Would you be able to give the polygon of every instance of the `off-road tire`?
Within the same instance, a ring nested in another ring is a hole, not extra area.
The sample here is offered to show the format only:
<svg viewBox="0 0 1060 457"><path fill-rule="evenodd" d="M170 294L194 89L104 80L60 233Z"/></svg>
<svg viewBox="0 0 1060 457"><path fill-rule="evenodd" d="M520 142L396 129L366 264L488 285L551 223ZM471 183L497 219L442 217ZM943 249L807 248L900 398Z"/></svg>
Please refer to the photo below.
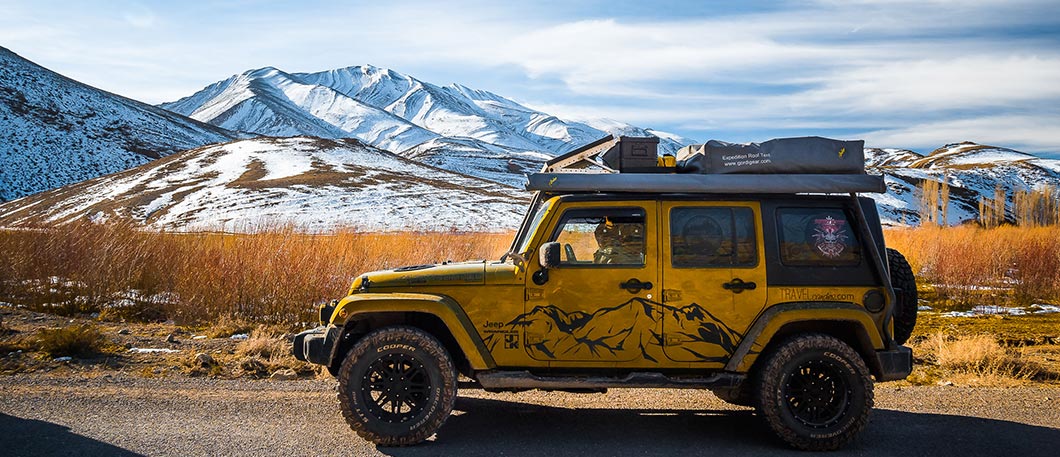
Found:
<svg viewBox="0 0 1060 457"><path fill-rule="evenodd" d="M452 359L442 344L433 336L417 328L402 326L395 326L375 330L358 341L346 356L338 372L338 396L343 416L351 428L364 439L382 446L409 446L423 442L437 431L449 416L455 403L457 390L457 372ZM396 398L388 396L390 389L395 389L400 398Z"/></svg>
<svg viewBox="0 0 1060 457"><path fill-rule="evenodd" d="M904 256L898 250L887 248L887 254L892 288L900 289L898 300L900 304L893 312L894 330L894 340L899 344L903 344L909 339L916 324L918 307L918 297L915 278L912 269Z"/></svg>
<svg viewBox="0 0 1060 457"><path fill-rule="evenodd" d="M873 405L873 384L867 367L855 350L845 343L831 336L818 334L808 334L794 337L782 343L770 352L761 368L758 386L758 410L775 434L789 445L799 450L820 451L836 450L852 441L866 425Z"/></svg>

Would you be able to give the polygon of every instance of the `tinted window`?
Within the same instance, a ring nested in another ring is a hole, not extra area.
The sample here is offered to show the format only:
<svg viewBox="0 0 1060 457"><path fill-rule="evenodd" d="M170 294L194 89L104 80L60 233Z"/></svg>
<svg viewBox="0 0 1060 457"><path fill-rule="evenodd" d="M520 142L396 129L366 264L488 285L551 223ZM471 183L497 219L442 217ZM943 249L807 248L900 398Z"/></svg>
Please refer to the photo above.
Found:
<svg viewBox="0 0 1060 457"><path fill-rule="evenodd" d="M860 245L846 214L842 209L830 208L781 208L777 213L780 236L780 251L782 263L795 266L848 266L859 265L861 258Z"/></svg>
<svg viewBox="0 0 1060 457"><path fill-rule="evenodd" d="M645 264L646 249L645 236L645 211L641 209L620 209L611 209L571 210L564 213L559 229L554 239L562 245L561 264L572 265L628 265L641 266Z"/></svg>
<svg viewBox="0 0 1060 457"><path fill-rule="evenodd" d="M757 260L753 212L750 208L686 207L676 208L670 211L671 261L674 267L724 267L755 264Z"/></svg>

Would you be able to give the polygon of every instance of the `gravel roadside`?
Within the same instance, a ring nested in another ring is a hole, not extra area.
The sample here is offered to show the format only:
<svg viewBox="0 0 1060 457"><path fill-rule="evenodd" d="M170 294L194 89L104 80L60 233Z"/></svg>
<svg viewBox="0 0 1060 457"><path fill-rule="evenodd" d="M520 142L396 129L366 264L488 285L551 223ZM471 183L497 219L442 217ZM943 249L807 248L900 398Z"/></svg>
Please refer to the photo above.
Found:
<svg viewBox="0 0 1060 457"><path fill-rule="evenodd" d="M94 377L54 377L30 374L0 377L0 454L16 456L61 455L402 455L702 455L719 453L770 455L796 455L770 436L749 409L727 405L707 392L663 389L613 389L605 394L575 394L535 391L516 394L491 394L475 389L462 390L454 414L432 441L412 448L379 448L358 438L346 427L339 413L331 380L263 381L192 378L138 378L119 374ZM878 386L873 421L858 441L838 455L1055 455L1060 445L1060 387L977 388L949 387L894 387L884 384Z"/></svg>

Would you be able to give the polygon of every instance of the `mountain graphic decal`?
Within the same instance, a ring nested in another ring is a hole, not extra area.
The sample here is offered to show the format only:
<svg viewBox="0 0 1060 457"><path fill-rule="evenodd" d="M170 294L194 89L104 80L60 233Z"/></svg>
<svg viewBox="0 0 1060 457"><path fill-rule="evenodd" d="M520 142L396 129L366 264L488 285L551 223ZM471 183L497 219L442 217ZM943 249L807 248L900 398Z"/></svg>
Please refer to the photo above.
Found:
<svg viewBox="0 0 1060 457"><path fill-rule="evenodd" d="M713 362L726 362L744 336L727 325L701 306L694 303L679 308L640 298L634 298L617 306L600 308L591 313L579 311L567 312L554 305L539 306L505 324L507 329L522 330L526 350L537 359L612 361L627 361L641 358L654 362L669 358L674 359ZM492 333L484 341L491 351L503 337Z"/></svg>

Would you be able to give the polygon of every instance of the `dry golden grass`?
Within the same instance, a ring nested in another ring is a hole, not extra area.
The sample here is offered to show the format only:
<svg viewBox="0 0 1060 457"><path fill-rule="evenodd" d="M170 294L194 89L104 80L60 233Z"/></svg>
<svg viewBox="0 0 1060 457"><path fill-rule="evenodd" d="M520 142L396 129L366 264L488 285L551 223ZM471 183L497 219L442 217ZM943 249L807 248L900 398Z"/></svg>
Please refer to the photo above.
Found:
<svg viewBox="0 0 1060 457"><path fill-rule="evenodd" d="M267 330L263 327L259 327L252 332L248 339L241 342L236 349L236 354L247 357L258 357L265 359L281 358L285 356L291 356L290 343L284 338L276 336L273 332Z"/></svg>
<svg viewBox="0 0 1060 457"><path fill-rule="evenodd" d="M898 249L906 256L917 275L918 283L925 291L937 294L937 298L959 304L1008 304L1025 305L1037 302L1060 302L1060 226L1023 228L1010 226L987 229L969 226L947 228L925 227L910 229L890 229L885 232L887 246Z"/></svg>
<svg viewBox="0 0 1060 457"><path fill-rule="evenodd" d="M349 231L320 235L304 234L293 228L272 228L253 234L179 234L144 231L123 223L92 224L86 222L39 230L0 231L0 299L47 312L69 314L100 312L103 319L142 321L171 319L182 324L209 324L226 315L230 323L245 321L228 329L216 329L209 336L247 332L247 323L298 323L314 321L314 304L341 296L354 276L367 271L435 261L498 258L508 245L511 234L453 233L360 233ZM916 272L925 297L938 299L936 305L1060 303L1060 227L1019 228L1007 226L991 229L973 227L894 229L886 231L887 244L904 252Z"/></svg>
<svg viewBox="0 0 1060 457"><path fill-rule="evenodd" d="M321 367L297 360L291 352L291 344L287 337L274 328L270 328L266 326L259 326L251 332L249 338L238 345L234 352L234 357L230 363L239 369L236 374L241 376L264 377L281 370L291 370L300 375L317 375L320 371Z"/></svg>
<svg viewBox="0 0 1060 457"><path fill-rule="evenodd" d="M368 271L436 261L498 258L510 242L511 234L455 233L375 233L342 232L324 235L309 235L290 228L276 228L253 234L179 234L142 231L130 225L118 223L94 224L86 222L39 230L0 231L0 300L26 305L43 311L73 314L100 312L105 319L171 319L184 324L207 323L224 316L261 323L297 323L314 321L315 303L343 296L355 275Z"/></svg>
<svg viewBox="0 0 1060 457"><path fill-rule="evenodd" d="M217 318L210 322L203 332L204 335L210 338L225 338L233 336L231 335L250 333L257 325L245 319L234 317L230 314L220 314Z"/></svg>
<svg viewBox="0 0 1060 457"><path fill-rule="evenodd" d="M995 336L986 334L972 334L954 335L938 332L916 340L909 344L922 363L920 373L910 377L910 382L922 384L941 379L964 385L983 385L1002 386L1013 385L1028 381L1052 381L1057 379L1057 373L1051 371L1049 366L1043 363L1044 358L1040 347L1007 347L1002 345Z"/></svg>

